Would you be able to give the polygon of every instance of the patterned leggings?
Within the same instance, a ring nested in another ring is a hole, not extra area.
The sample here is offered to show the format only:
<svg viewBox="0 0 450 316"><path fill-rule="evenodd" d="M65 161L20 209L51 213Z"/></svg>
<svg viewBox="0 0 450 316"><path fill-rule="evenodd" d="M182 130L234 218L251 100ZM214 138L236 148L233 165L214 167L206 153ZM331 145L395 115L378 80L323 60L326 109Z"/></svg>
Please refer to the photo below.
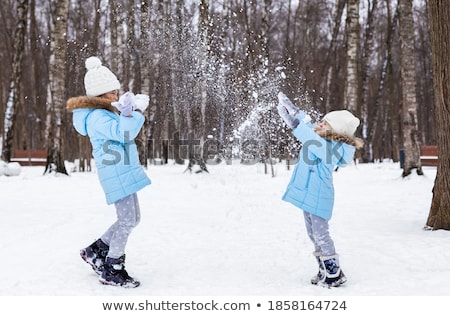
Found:
<svg viewBox="0 0 450 316"><path fill-rule="evenodd" d="M335 250L334 243L330 236L329 232L329 228L328 221L320 217L314 215L307 212L303 212L308 236L312 241L315 248L315 252L320 252L324 256L330 256L335 255Z"/></svg>
<svg viewBox="0 0 450 316"><path fill-rule="evenodd" d="M117 221L105 232L101 238L103 242L107 244L110 248L107 257L114 258L120 258L125 252L125 248L131 231L140 223L140 209L136 192L116 202L115 203L117 217Z"/></svg>

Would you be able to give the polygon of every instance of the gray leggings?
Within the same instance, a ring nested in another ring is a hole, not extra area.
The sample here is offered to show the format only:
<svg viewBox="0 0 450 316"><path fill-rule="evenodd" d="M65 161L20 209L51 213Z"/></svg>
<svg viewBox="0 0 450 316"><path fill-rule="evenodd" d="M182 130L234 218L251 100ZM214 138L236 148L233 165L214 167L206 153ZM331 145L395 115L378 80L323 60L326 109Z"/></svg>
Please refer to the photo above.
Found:
<svg viewBox="0 0 450 316"><path fill-rule="evenodd" d="M308 236L312 241L315 248L315 252L320 252L324 256L330 256L335 255L335 250L334 243L330 236L329 232L329 228L328 221L322 218L307 212L303 212Z"/></svg>
<svg viewBox="0 0 450 316"><path fill-rule="evenodd" d="M131 231L140 223L140 209L136 192L116 202L115 203L117 217L117 221L105 232L101 238L103 242L110 246L107 257L114 258L120 258L125 252L125 248Z"/></svg>

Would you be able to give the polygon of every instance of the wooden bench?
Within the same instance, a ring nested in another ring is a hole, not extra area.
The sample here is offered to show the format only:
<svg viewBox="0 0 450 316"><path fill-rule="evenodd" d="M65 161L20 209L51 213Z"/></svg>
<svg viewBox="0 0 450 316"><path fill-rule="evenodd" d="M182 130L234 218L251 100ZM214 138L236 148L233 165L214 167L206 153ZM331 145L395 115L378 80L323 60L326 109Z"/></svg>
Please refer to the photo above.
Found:
<svg viewBox="0 0 450 316"><path fill-rule="evenodd" d="M434 145L425 145L427 146L422 146L420 150L420 157L421 165L424 166L437 166L438 164L438 146Z"/></svg>
<svg viewBox="0 0 450 316"><path fill-rule="evenodd" d="M36 150L14 150L13 155L12 159L11 157L11 162L17 162L22 166L45 166L47 161L47 150L43 149L40 149Z"/></svg>

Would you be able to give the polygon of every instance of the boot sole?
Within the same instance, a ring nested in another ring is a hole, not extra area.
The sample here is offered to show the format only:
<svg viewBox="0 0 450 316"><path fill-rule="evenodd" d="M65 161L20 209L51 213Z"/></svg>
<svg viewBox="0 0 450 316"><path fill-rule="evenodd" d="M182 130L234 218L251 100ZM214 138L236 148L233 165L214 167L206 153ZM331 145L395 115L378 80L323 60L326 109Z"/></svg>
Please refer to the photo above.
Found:
<svg viewBox="0 0 450 316"><path fill-rule="evenodd" d="M348 281L347 280L347 279L344 275L344 277L329 284L323 281L315 285L321 285L321 286L326 288L339 287Z"/></svg>
<svg viewBox="0 0 450 316"><path fill-rule="evenodd" d="M84 261L88 264L89 264L96 274L100 276L102 274L102 270L101 270L87 258L87 257L86 253L83 248L81 251L80 249L80 255L83 260Z"/></svg>
<svg viewBox="0 0 450 316"><path fill-rule="evenodd" d="M100 278L99 281L101 284L105 285L116 286L126 288L135 288L139 286L140 286L140 282L135 280L133 281L135 282L128 282L124 284L117 283L105 280L105 279Z"/></svg>

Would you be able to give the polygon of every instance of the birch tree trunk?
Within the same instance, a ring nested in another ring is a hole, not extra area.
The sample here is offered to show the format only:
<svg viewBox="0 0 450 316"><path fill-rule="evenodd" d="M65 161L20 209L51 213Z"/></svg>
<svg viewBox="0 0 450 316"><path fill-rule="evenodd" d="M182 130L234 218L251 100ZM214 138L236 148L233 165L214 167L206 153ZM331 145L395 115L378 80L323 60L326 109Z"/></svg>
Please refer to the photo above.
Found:
<svg viewBox="0 0 450 316"><path fill-rule="evenodd" d="M374 52L374 43L373 38L375 13L378 5L378 0L373 0L371 8L369 5L368 12L367 23L365 28L364 51L362 58L362 84L361 95L362 93L361 109L362 133L364 144L362 156L363 162L373 161L373 154L372 141L369 137L369 93L370 61Z"/></svg>
<svg viewBox="0 0 450 316"><path fill-rule="evenodd" d="M254 35L253 31L254 29L251 24L251 22L249 16L256 11L254 11L248 12L247 3L248 1L244 0L242 6L243 4L243 8L240 11L243 15L246 33L245 34L247 42L247 47L246 62L251 64L251 63L255 61L256 58L254 44ZM251 1L250 4L252 9L256 3L256 1Z"/></svg>
<svg viewBox="0 0 450 316"><path fill-rule="evenodd" d="M49 74L49 82L47 88L47 103L46 134L47 149L48 153L46 167L44 173L54 172L68 174L65 167L64 160L64 138L62 134L63 130L63 110L66 104L65 99L66 58L67 46L66 36L69 2L69 0L60 0L56 2L55 13L53 17L53 29L50 47Z"/></svg>
<svg viewBox="0 0 450 316"><path fill-rule="evenodd" d="M439 161L437 169L437 173L433 190L433 195L431 207L426 226L433 230L441 229L450 230L450 176L450 136L448 132L450 124L450 31L449 23L450 19L450 7L447 0L429 0L428 4L429 10L430 29L432 49L432 58L433 62L435 106L436 124Z"/></svg>
<svg viewBox="0 0 450 316"><path fill-rule="evenodd" d="M93 29L92 40L92 44L91 49L92 47L92 53L96 55L98 54L98 42L100 27L100 23L101 13L102 15L100 4L101 6L101 0L95 0L94 3L95 12L94 19Z"/></svg>
<svg viewBox="0 0 450 316"><path fill-rule="evenodd" d="M184 164L184 159L181 158L180 147L180 138L182 134L182 121L183 123L182 106L184 99L182 85L184 74L173 70L171 71L172 91L172 106L174 121L174 133L172 138L174 146L172 147L174 151L172 156L177 164ZM181 56L176 51L176 45L183 42L183 16L184 0L176 0L175 9L175 26L174 24L175 32L175 42L171 44L171 55L173 53L173 62L177 68L182 64ZM186 112L190 112L188 108ZM180 82L177 84L173 83Z"/></svg>
<svg viewBox="0 0 450 316"><path fill-rule="evenodd" d="M110 1L110 30L111 52L110 69L115 69L117 73L121 79L121 89L127 91L128 89L128 77L126 77L126 72L124 62L124 57L126 50L125 38L126 38L125 34L123 12L127 10L122 10L122 5L115 1Z"/></svg>
<svg viewBox="0 0 450 316"><path fill-rule="evenodd" d="M2 160L9 162L12 154L12 146L14 135L16 112L17 105L19 101L20 91L20 86L22 78L22 64L25 41L25 37L27 24L28 0L21 0L17 5L17 11L18 19L16 25L14 41L13 71L11 77L10 87L8 99L6 106L4 125L4 130L5 136L2 148Z"/></svg>
<svg viewBox="0 0 450 316"><path fill-rule="evenodd" d="M150 57L149 53L150 45L150 15L149 4L150 6L149 0L141 0L141 11L140 24L141 28L140 37L140 58L141 68L140 66L141 74L141 81L142 79L141 88L141 92L149 95L150 91Z"/></svg>
<svg viewBox="0 0 450 316"><path fill-rule="evenodd" d="M109 21L110 21L109 25L110 31L110 37L109 39L111 44L110 57L111 55L110 65L111 69L115 69L119 70L118 65L120 63L118 58L119 54L118 52L119 46L119 42L120 30L119 26L121 22L118 4L114 0L110 4L109 17L110 17Z"/></svg>
<svg viewBox="0 0 450 316"><path fill-rule="evenodd" d="M198 56L200 65L199 66L200 78L204 79L206 75L205 72L208 66L208 57L210 52L209 29L209 0L200 0L199 13L199 22L198 31L199 41L200 45L199 52L204 57ZM206 118L207 96L207 92L205 84L206 80L198 80L197 82L200 101L200 122L199 131L198 135L200 139L201 149L203 146L207 132L206 131ZM203 158L201 153L200 156L200 163L203 163Z"/></svg>
<svg viewBox="0 0 450 316"><path fill-rule="evenodd" d="M162 107L161 110L161 152L161 156L163 164L167 164L169 157L169 128L170 116L169 105L170 99L169 90L170 74L171 70L168 68L168 64L164 63L160 70L160 80L163 84L162 83L160 93L161 98L160 99ZM161 1L163 23L162 34L170 34L171 30L171 26L172 16L171 11L172 5L171 1ZM162 57L167 52L167 48L170 47L171 40L170 38L169 44L165 43L164 47L164 51Z"/></svg>
<svg viewBox="0 0 450 316"><path fill-rule="evenodd" d="M326 86L326 95L325 112L329 111L331 107L331 90L333 74L333 65L332 60L334 60L336 56L336 43L339 33L342 16L345 6L346 0L336 0L336 8L334 13L333 30L332 37L327 54L326 62L322 71L322 78L325 78Z"/></svg>
<svg viewBox="0 0 450 316"><path fill-rule="evenodd" d="M140 89L138 92L145 94L150 95L150 57L149 53L150 43L150 21L149 0L143 0L141 3L141 20L140 18L141 34L139 52L140 76L141 80ZM149 135L148 131L149 127L149 117L150 107L144 114L146 117L143 128L139 135L139 142L138 147L141 164L147 167L148 165L148 147Z"/></svg>
<svg viewBox="0 0 450 316"><path fill-rule="evenodd" d="M165 7L166 3L162 0L158 0L156 4L157 8L155 14L156 18L152 23L152 28L155 38L158 42L155 48L155 52L152 56L153 80L153 85L151 89L149 112L151 110L149 124L151 129L153 145L152 152L152 158L161 158L163 163L167 163L168 159L168 128L167 105L169 101L168 96L168 89L167 84L169 80L167 78L167 67L162 58L168 53L164 50L167 44L166 40L171 40L165 38L168 25L167 16L171 13L166 12Z"/></svg>
<svg viewBox="0 0 450 316"><path fill-rule="evenodd" d="M388 95L387 102L389 106L389 110L386 114L384 130L387 135L390 131L392 142L392 146L391 150L386 150L386 156L389 157L391 156L387 153L392 151L392 157L395 162L399 162L400 146L400 127L398 122L400 121L399 115L399 111L398 102L395 101L395 84L394 80L393 49L392 41L388 42L387 51L388 49L387 55L388 53L387 77ZM388 13L388 25L392 25L391 30L394 35L396 24L399 18L399 9L397 5L396 11L392 22L390 16L391 16L390 7L390 0L386 0L386 5ZM386 135L386 139L389 137Z"/></svg>
<svg viewBox="0 0 450 316"><path fill-rule="evenodd" d="M269 47L270 29L271 13L272 0L264 0L264 5L261 14L261 31L260 36L261 40L260 47L261 65L260 65L262 74L266 72L269 64ZM271 173L272 177L275 177L275 173L272 160L272 139L271 132L270 130L265 134L267 145L268 157L265 157L264 162L265 169L265 173L267 173L267 162L268 160L271 168ZM270 110L266 119L272 121L271 112Z"/></svg>
<svg viewBox="0 0 450 316"><path fill-rule="evenodd" d="M78 156L79 160L78 165L78 170L81 172L90 172L92 169L91 163L92 153L92 146L89 137L80 135L78 132L76 136L78 144ZM94 5L95 13L94 11L93 33L92 38L90 42L90 47L89 51L90 55L102 55L99 49L99 33L101 28L100 25L100 19L102 14L101 9L101 0L95 0ZM78 6L83 6L83 3L79 3ZM78 7L77 10L81 10Z"/></svg>
<svg viewBox="0 0 450 316"><path fill-rule="evenodd" d="M135 93L141 90L141 83L140 70L138 66L139 64L137 61L137 53L135 27L136 22L135 13L135 7L134 0L129 0L127 7L128 7L126 20L127 28L126 46L127 48L126 53L123 55L124 59L124 69L126 69L126 75L128 83L126 86L126 91L131 91Z"/></svg>
<svg viewBox="0 0 450 316"><path fill-rule="evenodd" d="M415 69L414 46L414 24L412 6L412 0L399 0L400 42L401 77L402 93L402 119L404 156L403 177L407 176L411 173L412 169L416 168L419 175L423 174L420 159L420 148L418 138L418 128L417 111Z"/></svg>
<svg viewBox="0 0 450 316"><path fill-rule="evenodd" d="M393 38L398 24L398 9L392 19L389 0L386 0L387 6L387 24L386 47L383 54L382 66L380 70L380 78L373 113L372 125L368 130L368 134L367 138L369 143L372 144L373 150L376 153L374 157L382 157L386 156L388 142L387 141L389 118L389 107L392 102L383 102L383 94L385 89L389 90L390 86L388 81L392 81L392 55L391 51ZM390 132L397 137L392 139L392 148L394 148L393 153L398 154L398 128L391 128ZM398 155L393 157L394 161L398 161ZM392 127L398 127L397 123ZM388 90L389 96L391 94Z"/></svg>
<svg viewBox="0 0 450 316"><path fill-rule="evenodd" d="M31 63L33 83L31 88L32 94L31 98L33 105L32 113L28 114L31 119L31 123L29 127L33 132L32 138L28 140L29 148L36 148L40 149L43 148L43 130L41 120L45 115L42 111L46 109L42 105L42 98L40 94L40 89L39 89L41 77L40 69L41 63L41 48L39 45L39 38L40 34L36 17L36 5L35 0L30 0L29 5L29 23L30 51L32 54Z"/></svg>
<svg viewBox="0 0 450 316"><path fill-rule="evenodd" d="M286 25L285 38L284 50L283 54L285 57L287 56L289 51L290 51L290 36L289 36L291 32L291 16L292 4L292 0L288 0L288 5L287 3L288 8Z"/></svg>
<svg viewBox="0 0 450 316"><path fill-rule="evenodd" d="M347 68L346 81L345 96L344 100L346 108L355 114L358 113L358 66L359 44L359 0L347 0L347 9L346 32L347 56L347 63L346 70Z"/></svg>

